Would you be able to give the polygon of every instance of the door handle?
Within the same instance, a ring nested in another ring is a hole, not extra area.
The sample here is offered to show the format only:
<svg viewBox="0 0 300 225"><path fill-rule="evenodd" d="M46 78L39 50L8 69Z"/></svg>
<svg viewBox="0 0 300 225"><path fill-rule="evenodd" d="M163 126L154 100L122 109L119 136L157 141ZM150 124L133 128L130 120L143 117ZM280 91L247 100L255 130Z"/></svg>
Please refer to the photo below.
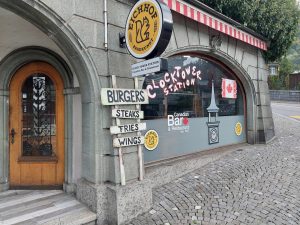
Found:
<svg viewBox="0 0 300 225"><path fill-rule="evenodd" d="M12 128L10 133L11 137L11 143L14 144L14 140L16 133L14 128Z"/></svg>

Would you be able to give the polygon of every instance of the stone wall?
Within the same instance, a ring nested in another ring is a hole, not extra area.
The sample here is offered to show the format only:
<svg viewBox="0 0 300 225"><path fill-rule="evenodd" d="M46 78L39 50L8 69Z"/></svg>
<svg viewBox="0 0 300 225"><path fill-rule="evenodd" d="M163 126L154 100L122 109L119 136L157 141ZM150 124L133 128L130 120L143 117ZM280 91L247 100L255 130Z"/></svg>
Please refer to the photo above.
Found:
<svg viewBox="0 0 300 225"><path fill-rule="evenodd" d="M291 101L300 102L300 91L286 90L270 90L270 96L271 100L278 101Z"/></svg>

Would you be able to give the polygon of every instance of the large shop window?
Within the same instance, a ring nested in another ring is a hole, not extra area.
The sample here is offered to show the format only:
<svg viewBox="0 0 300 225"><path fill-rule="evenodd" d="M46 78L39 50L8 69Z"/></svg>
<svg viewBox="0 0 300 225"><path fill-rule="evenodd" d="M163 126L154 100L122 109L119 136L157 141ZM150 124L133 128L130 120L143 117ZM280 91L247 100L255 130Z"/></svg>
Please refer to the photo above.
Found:
<svg viewBox="0 0 300 225"><path fill-rule="evenodd" d="M165 118L169 115L175 113L184 113L190 117L208 117L207 109L210 103L211 99L212 82L214 82L214 86L216 103L219 108L219 115L222 116L244 115L243 97L241 88L238 81L237 84L237 98L222 98L222 80L227 79L236 80L233 74L223 66L218 63L204 57L192 56L183 56L175 56L168 59L168 71L157 74L146 76L143 86L143 88L147 89L150 97L150 105L143 105L143 108L146 120Z"/></svg>

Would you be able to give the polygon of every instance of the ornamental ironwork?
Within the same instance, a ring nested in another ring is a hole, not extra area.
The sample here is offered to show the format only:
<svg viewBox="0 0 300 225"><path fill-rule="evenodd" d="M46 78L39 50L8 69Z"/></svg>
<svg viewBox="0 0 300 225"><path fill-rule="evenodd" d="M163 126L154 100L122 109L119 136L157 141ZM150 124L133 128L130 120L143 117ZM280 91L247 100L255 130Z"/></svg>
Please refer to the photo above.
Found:
<svg viewBox="0 0 300 225"><path fill-rule="evenodd" d="M50 156L54 155L55 150L56 136L56 127L55 98L56 94L54 85L51 79L44 74L39 73L33 74L27 78L23 85L22 90L22 139L23 147L22 156Z"/></svg>

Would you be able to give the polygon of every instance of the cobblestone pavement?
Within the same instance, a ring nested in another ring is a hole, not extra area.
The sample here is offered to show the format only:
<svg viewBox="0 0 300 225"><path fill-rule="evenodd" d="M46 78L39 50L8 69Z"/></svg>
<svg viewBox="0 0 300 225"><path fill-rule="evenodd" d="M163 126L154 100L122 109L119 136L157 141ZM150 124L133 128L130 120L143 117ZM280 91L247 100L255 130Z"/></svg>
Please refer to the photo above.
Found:
<svg viewBox="0 0 300 225"><path fill-rule="evenodd" d="M153 208L148 212L141 215L131 221L128 225L161 225L228 224L232 225L239 224L253 224L262 225L285 224L289 225L296 224L300 224L300 123L296 121L291 120L274 115L275 124L277 139L267 145L263 145L247 146L232 153L219 160L209 164L172 182L154 190L153 194L154 202Z"/></svg>

